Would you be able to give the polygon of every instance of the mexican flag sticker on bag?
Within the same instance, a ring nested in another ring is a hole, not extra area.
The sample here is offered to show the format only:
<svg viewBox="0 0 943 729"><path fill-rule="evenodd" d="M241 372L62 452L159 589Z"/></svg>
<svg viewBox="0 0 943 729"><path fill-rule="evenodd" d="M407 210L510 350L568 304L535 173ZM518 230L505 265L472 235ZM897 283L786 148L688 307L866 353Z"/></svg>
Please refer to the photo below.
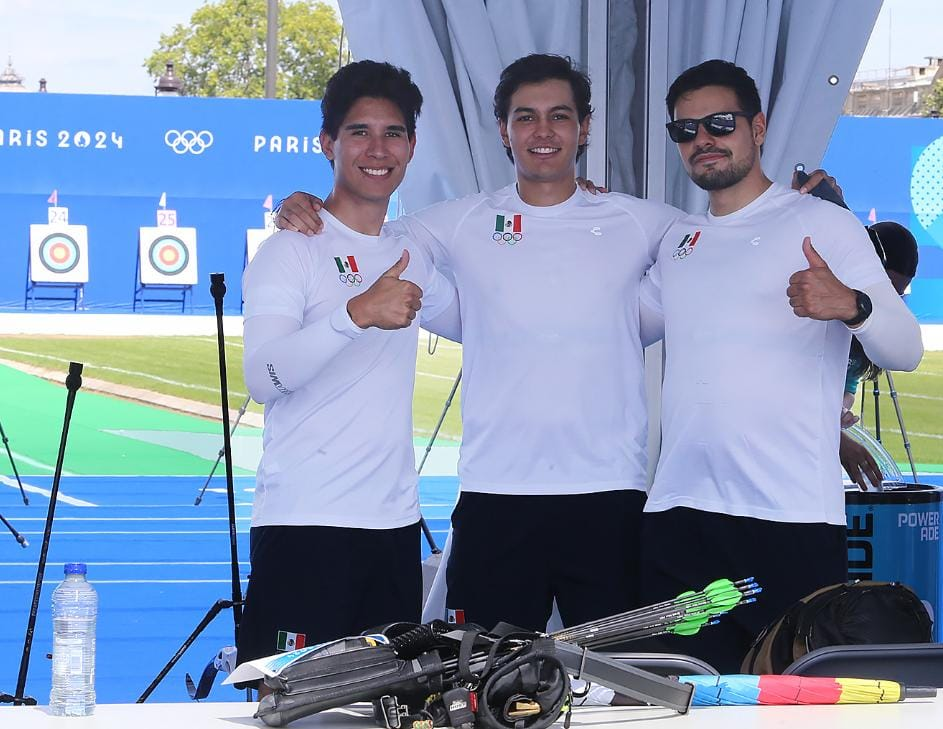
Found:
<svg viewBox="0 0 943 729"><path fill-rule="evenodd" d="M277 651L286 652L296 650L305 647L306 642L306 638L305 634L301 634L284 631L278 631L277 638Z"/></svg>

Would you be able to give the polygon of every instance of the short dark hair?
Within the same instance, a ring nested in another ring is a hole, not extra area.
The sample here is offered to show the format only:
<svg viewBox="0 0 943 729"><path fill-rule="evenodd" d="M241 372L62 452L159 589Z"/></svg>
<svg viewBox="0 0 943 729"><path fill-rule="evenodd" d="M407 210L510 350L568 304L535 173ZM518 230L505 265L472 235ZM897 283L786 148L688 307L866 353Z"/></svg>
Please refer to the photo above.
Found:
<svg viewBox="0 0 943 729"><path fill-rule="evenodd" d="M494 95L494 113L497 120L507 123L512 95L522 85L557 79L567 81L571 86L578 116L580 122L592 114L590 78L577 68L570 57L550 54L531 54L514 61L503 70ZM584 144L578 147L577 159L584 152L586 145ZM508 148L506 152L509 158L513 161L512 151Z"/></svg>
<svg viewBox="0 0 943 729"><path fill-rule="evenodd" d="M731 89L736 94L741 110L752 117L762 111L760 98L755 82L744 69L726 60L712 59L690 68L681 73L670 86L666 99L667 110L671 120L675 118L674 110L679 98L689 92L709 86L719 86Z"/></svg>
<svg viewBox="0 0 943 729"><path fill-rule="evenodd" d="M368 60L351 63L341 68L328 80L321 103L323 121L321 129L333 139L337 138L341 124L352 106L361 98L365 97L386 99L396 105L403 115L408 135L411 139L415 133L416 121L420 113L423 100L420 90L412 80L409 72L388 63Z"/></svg>

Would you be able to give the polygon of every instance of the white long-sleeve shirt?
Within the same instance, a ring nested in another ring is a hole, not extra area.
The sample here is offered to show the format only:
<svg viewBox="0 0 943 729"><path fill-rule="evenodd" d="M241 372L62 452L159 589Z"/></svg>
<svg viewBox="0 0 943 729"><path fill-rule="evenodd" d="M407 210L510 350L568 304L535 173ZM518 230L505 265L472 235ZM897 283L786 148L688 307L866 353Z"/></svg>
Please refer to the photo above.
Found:
<svg viewBox="0 0 943 729"><path fill-rule="evenodd" d="M412 434L412 400L419 321L400 330L360 329L349 319L347 300L363 292L398 260L405 247L411 259L402 277L422 288L423 319L458 317L454 288L433 268L426 254L386 227L379 237L356 233L322 209L326 233L316 239L283 230L264 243L245 272L243 282L244 310L245 378L253 398L266 404L262 459L258 468L252 525L317 525L368 528L393 528L413 523L419 518Z"/></svg>
<svg viewBox="0 0 943 729"><path fill-rule="evenodd" d="M662 451L645 510L659 511L678 506L776 521L845 524L845 515L838 448L840 411L851 332L841 321L821 321L795 316L786 295L789 277L809 266L801 247L806 235L837 278L847 286L868 292L875 308L872 316L856 333L877 364L894 369L914 369L923 353L918 325L891 285L861 223L847 210L775 184L745 208L725 216L693 215L679 220L669 232L642 287L641 306L664 316L666 353L662 416Z"/></svg>

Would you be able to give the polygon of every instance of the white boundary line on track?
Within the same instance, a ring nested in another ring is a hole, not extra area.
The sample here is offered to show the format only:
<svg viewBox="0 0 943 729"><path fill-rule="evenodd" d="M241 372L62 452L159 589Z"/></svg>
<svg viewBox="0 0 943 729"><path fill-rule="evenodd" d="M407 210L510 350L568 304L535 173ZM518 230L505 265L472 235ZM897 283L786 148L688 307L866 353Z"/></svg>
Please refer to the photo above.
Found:
<svg viewBox="0 0 943 729"><path fill-rule="evenodd" d="M199 478L206 479L207 473L189 474L169 474L167 475L157 474L77 474L73 473L67 474L63 471L63 475L68 475L79 478L108 478L159 479L192 478ZM246 474L235 474L233 479L250 479L255 480L255 476ZM223 478L223 475L217 474L216 478ZM40 477L49 477L44 475Z"/></svg>
<svg viewBox="0 0 943 729"><path fill-rule="evenodd" d="M111 535L169 535L173 536L192 535L229 535L228 531L195 530L181 531L176 530L172 531L64 531L61 530L56 532L57 535L66 535L83 536L92 535L96 536ZM40 531L26 531L22 530L19 532L25 536L40 536L44 533ZM432 534L447 534L449 530L432 530ZM238 533L245 534L249 531L245 530Z"/></svg>
<svg viewBox="0 0 943 729"><path fill-rule="evenodd" d="M94 579L92 585L113 584L231 584L231 579L211 579L173 580L169 579L165 580L158 579L150 580L106 580ZM32 585L35 581L17 580L1 580L0 585ZM47 585L54 586L59 584L60 580L44 580L42 584ZM246 583L246 578L242 578L241 582Z"/></svg>
<svg viewBox="0 0 943 729"><path fill-rule="evenodd" d="M230 531L194 530L135 531L122 530L104 531L69 531L57 530L55 535L69 535L78 536L93 535L97 536L106 535L168 535L172 536L191 535L228 535ZM43 531L26 531L22 530L19 532L25 536L41 536ZM239 533L248 533L247 530Z"/></svg>
<svg viewBox="0 0 943 729"><path fill-rule="evenodd" d="M196 508L192 501L184 503L172 504L98 504L96 508L105 509L115 509L119 508L130 509L153 509L160 508L164 509L171 508L187 508L191 509ZM248 501L242 502L236 501L235 507L252 508L252 502Z"/></svg>
<svg viewBox="0 0 943 729"><path fill-rule="evenodd" d="M122 566L213 566L230 565L230 561L206 562L172 561L166 562L86 562L85 564L89 566L103 567ZM25 562L0 562L0 566L21 567L35 567L35 563ZM46 563L47 568L51 566L63 566L65 563L50 561ZM240 561L239 565L249 565L250 561Z"/></svg>
<svg viewBox="0 0 943 729"><path fill-rule="evenodd" d="M219 393L218 388L189 383L185 383L142 372L129 370L91 363L85 363L85 367L89 370L99 370L138 377L178 387L205 392ZM62 363L68 363L72 360L51 355L28 352L0 346L0 352L22 355ZM229 394L242 398L246 397L247 393L229 389ZM90 374L86 370L86 375Z"/></svg>
<svg viewBox="0 0 943 729"><path fill-rule="evenodd" d="M907 430L908 437L920 437L943 440L943 434L935 434L925 433ZM897 434L901 434L900 429L886 428L887 432L889 432Z"/></svg>
<svg viewBox="0 0 943 729"><path fill-rule="evenodd" d="M937 396L919 394L902 392L898 391L898 395L901 397L905 397L909 398L926 400L937 401L943 401L943 397Z"/></svg>
<svg viewBox="0 0 943 729"><path fill-rule="evenodd" d="M56 516L56 523L65 522L197 522L223 522L228 521L228 516L184 517L137 517L133 516L121 517L93 517ZM453 510L454 504L435 504L423 505L420 507L427 510L440 509ZM17 522L44 522L46 517L28 517L16 516ZM237 516L235 521L251 521L251 516ZM251 506L249 503L243 506Z"/></svg>
<svg viewBox="0 0 943 729"><path fill-rule="evenodd" d="M96 504L69 496L65 494L60 489L57 499L63 502L74 506L85 507L94 507ZM23 481L23 489L27 492L40 494L47 498L51 498L51 491L35 486ZM0 483L15 489L20 488L15 479L0 475Z"/></svg>
<svg viewBox="0 0 943 729"><path fill-rule="evenodd" d="M15 460L45 470L47 470L54 473L55 467L31 458L16 451L11 450ZM64 476L71 476L75 474L63 469L62 474Z"/></svg>
<svg viewBox="0 0 943 729"><path fill-rule="evenodd" d="M456 378L453 376L449 376L426 372L425 371L417 370L416 373L417 376L423 376L435 379L445 380L453 383Z"/></svg>
<svg viewBox="0 0 943 729"><path fill-rule="evenodd" d="M57 523L69 521L72 522L175 522L186 521L190 522L195 521L228 521L228 517L61 517L57 516L55 520ZM17 523L30 521L37 522L44 522L46 517L17 517ZM236 521L250 521L250 516L243 517L237 516Z"/></svg>

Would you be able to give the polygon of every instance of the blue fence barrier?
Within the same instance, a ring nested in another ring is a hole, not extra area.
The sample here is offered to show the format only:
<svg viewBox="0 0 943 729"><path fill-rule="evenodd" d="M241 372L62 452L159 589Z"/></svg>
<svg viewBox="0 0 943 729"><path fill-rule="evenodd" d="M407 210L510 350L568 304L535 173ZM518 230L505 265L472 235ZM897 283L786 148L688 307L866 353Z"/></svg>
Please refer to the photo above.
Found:
<svg viewBox="0 0 943 729"><path fill-rule="evenodd" d="M822 165L842 184L847 204L866 225L872 216L876 220L893 220L907 227L918 241L920 258L917 276L906 301L922 324L943 323L943 119L915 118L842 117L835 129Z"/></svg>

